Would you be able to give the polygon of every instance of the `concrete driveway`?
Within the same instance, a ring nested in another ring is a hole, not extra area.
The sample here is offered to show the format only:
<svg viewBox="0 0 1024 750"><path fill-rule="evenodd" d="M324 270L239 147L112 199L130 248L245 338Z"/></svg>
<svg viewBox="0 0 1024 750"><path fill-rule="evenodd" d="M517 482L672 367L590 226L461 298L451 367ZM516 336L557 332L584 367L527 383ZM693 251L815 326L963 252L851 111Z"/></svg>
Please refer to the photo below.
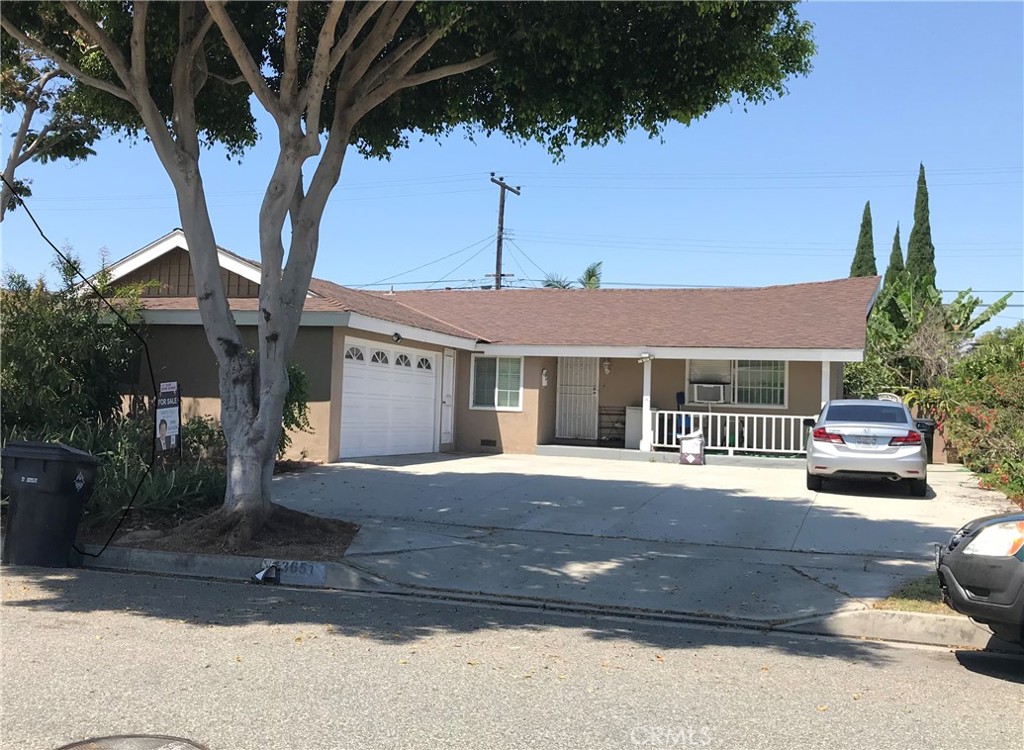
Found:
<svg viewBox="0 0 1024 750"><path fill-rule="evenodd" d="M957 466L933 466L928 479L932 491L927 498L909 497L901 487L889 483L841 486L816 493L805 489L802 461L721 460L734 465L682 466L675 464L516 455L474 456L429 455L333 464L274 479L274 499L288 506L321 515L361 522L388 519L476 528L555 532L591 536L787 551L839 553L924 559L932 554L932 544L943 541L966 520L1010 508L1003 495L978 489L973 475Z"/></svg>

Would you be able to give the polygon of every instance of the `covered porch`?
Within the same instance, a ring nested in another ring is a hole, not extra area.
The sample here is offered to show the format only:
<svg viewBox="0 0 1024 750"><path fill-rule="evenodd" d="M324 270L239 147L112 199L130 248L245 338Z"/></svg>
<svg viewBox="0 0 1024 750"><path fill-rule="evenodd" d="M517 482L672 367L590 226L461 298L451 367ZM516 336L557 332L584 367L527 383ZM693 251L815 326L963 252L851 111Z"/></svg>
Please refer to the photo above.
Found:
<svg viewBox="0 0 1024 750"><path fill-rule="evenodd" d="M554 439L546 442L550 445L620 449L650 456L655 451L678 451L683 436L701 430L707 450L732 455L799 455L805 453L805 418L816 416L825 402L842 394L842 359L823 358L820 351L773 351L739 350L676 352L642 350L635 356L558 357L555 375L556 397Z"/></svg>

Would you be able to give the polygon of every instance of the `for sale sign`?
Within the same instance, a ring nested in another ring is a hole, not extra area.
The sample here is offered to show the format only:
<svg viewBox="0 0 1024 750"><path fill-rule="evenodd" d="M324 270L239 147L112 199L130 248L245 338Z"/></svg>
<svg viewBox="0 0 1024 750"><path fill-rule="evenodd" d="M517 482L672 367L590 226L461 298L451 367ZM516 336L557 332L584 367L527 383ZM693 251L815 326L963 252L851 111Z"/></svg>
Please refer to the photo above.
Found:
<svg viewBox="0 0 1024 750"><path fill-rule="evenodd" d="M180 455L180 419L181 407L179 386L177 382L165 382L160 384L160 390L157 397L156 420L156 432L155 436L157 453L166 455L171 454Z"/></svg>

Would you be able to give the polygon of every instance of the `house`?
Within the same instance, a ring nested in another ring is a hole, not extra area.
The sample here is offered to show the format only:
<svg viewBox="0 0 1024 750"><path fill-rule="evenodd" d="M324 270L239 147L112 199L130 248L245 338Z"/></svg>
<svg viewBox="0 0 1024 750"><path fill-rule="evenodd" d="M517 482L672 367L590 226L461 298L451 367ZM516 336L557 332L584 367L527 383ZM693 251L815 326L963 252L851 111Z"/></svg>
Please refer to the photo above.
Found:
<svg viewBox="0 0 1024 750"><path fill-rule="evenodd" d="M878 276L757 288L556 290L530 289L363 292L318 279L311 283L292 357L308 374L311 434L293 434L293 450L316 460L443 451L535 453L538 446L560 443L624 447L647 451L678 446L680 435L701 427L710 447L734 451L801 453L805 433L800 420L817 414L825 400L841 395L843 364L863 359L867 316L881 284ZM200 322L186 240L178 229L108 267L113 282L157 281L143 293L150 349L158 381L180 382L184 417L219 413L216 364ZM232 309L245 338L255 341L260 271L258 264L221 248L219 258Z"/></svg>

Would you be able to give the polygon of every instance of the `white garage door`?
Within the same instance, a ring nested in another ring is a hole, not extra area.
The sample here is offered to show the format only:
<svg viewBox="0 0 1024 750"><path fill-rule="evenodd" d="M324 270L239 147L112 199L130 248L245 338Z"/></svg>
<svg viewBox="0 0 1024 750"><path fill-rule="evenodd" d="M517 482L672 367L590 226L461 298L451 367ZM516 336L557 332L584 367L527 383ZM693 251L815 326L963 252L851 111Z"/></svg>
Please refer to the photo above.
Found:
<svg viewBox="0 0 1024 750"><path fill-rule="evenodd" d="M345 343L340 450L340 457L345 458L430 452L436 450L437 380L438 361L436 352L347 338Z"/></svg>

